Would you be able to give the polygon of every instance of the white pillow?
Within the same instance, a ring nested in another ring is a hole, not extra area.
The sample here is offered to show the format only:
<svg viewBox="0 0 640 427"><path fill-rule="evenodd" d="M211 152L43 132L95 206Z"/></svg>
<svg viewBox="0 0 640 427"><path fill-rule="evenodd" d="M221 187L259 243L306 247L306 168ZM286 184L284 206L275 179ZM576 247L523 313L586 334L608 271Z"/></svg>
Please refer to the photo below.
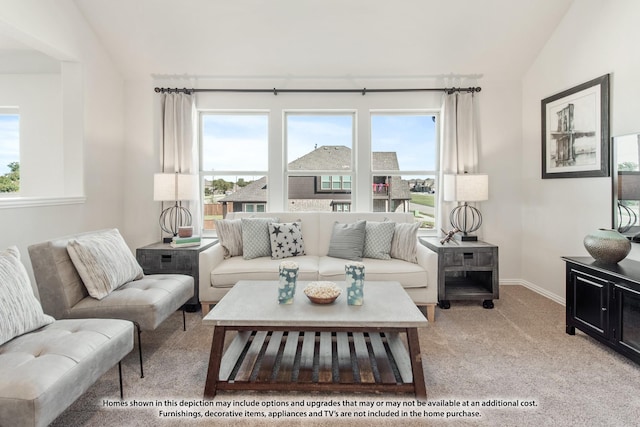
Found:
<svg viewBox="0 0 640 427"><path fill-rule="evenodd" d="M101 300L120 286L131 281L143 278L143 270L136 260L117 229L113 229L94 233L71 240L67 246L67 251L85 286L90 296Z"/></svg>
<svg viewBox="0 0 640 427"><path fill-rule="evenodd" d="M300 222L294 222L290 223L270 223L269 227L271 250L271 255L272 259L279 259L305 255L304 244Z"/></svg>
<svg viewBox="0 0 640 427"><path fill-rule="evenodd" d="M13 246L0 253L0 345L18 336L54 322L54 318L44 313L40 303L35 296L27 273L20 260L20 254L17 247Z"/></svg>

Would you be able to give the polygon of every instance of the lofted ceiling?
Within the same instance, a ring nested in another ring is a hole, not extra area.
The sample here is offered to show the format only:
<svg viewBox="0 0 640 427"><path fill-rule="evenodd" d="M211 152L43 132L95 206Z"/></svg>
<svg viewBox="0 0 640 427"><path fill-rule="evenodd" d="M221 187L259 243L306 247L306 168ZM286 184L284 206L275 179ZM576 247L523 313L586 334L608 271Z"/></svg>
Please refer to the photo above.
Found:
<svg viewBox="0 0 640 427"><path fill-rule="evenodd" d="M152 76L189 76L254 78L261 77L318 78L362 77L381 78L431 77L441 75L482 75L500 79L520 79L563 17L573 0L216 0L74 0L125 77L129 79Z"/></svg>

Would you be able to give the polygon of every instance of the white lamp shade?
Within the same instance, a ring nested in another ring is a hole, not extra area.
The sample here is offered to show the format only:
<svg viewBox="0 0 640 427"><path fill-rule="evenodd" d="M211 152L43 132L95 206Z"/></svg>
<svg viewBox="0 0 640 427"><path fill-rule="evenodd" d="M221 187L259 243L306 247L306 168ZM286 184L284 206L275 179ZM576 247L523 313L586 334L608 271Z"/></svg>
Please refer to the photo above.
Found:
<svg viewBox="0 0 640 427"><path fill-rule="evenodd" d="M444 174L444 193L443 195L444 201L449 201L472 202L488 200L488 175L484 174Z"/></svg>
<svg viewBox="0 0 640 427"><path fill-rule="evenodd" d="M154 175L154 201L174 201L197 200L197 184L196 175L169 173L159 173Z"/></svg>

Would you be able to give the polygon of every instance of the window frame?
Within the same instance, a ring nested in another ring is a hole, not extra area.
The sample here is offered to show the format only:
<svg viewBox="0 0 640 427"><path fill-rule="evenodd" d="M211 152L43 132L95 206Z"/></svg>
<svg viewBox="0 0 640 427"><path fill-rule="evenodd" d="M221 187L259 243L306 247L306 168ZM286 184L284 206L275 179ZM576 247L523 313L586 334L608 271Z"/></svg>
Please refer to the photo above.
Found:
<svg viewBox="0 0 640 427"><path fill-rule="evenodd" d="M17 161L19 165L21 162L21 140L20 123L21 119L20 108L17 106L0 106L0 116L17 116L18 126L18 157ZM21 187L19 183L18 191L12 192L0 192L0 201L8 198L17 198L21 197Z"/></svg>

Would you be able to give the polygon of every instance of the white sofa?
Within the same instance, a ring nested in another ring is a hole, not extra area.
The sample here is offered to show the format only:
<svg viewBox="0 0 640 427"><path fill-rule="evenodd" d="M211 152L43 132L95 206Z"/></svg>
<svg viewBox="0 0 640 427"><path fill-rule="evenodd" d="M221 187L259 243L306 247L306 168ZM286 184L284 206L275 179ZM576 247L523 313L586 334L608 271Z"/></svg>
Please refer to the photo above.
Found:
<svg viewBox="0 0 640 427"><path fill-rule="evenodd" d="M299 267L298 280L305 281L325 280L330 281L344 281L344 266L347 260L327 256L334 222L351 223L361 220L411 223L415 221L411 213L373 213L293 212L243 213L228 213L226 219L233 219L255 217L271 217L278 218L280 222L301 221L305 251L305 255L286 259L295 261ZM218 243L200 254L199 263L199 294L203 315L208 314L211 304L217 303L238 280L278 280L278 268L282 259L274 259L263 257L247 260L240 255L225 259L222 246ZM366 280L375 281L399 281L417 306L425 306L428 321L435 321L435 306L437 302L437 255L417 241L417 264L399 259L384 260L364 258Z"/></svg>

